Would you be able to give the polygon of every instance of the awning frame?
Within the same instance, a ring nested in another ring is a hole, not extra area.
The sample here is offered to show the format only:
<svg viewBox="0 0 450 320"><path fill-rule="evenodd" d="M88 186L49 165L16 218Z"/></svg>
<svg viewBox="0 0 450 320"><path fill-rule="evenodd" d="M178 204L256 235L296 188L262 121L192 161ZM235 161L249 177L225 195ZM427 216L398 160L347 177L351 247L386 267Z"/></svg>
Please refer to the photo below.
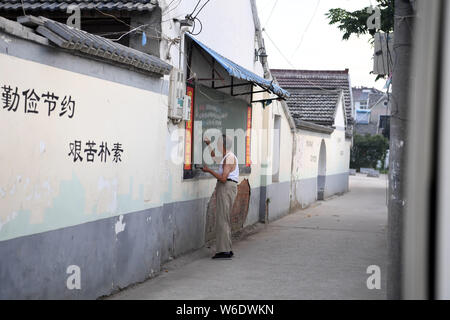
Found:
<svg viewBox="0 0 450 320"><path fill-rule="evenodd" d="M230 88L230 96L237 96L250 95L250 103L262 102L264 107L268 101L270 103L275 100L286 100L290 93L273 83L273 82L263 78L240 66L209 48L191 36L187 35L190 38L192 47L195 46L201 55L211 68L211 78L196 78L195 82L210 81L212 89L221 89ZM225 82L225 79L216 68L216 63L222 66L229 75L231 84L222 85L216 86L217 82ZM258 93L263 93L268 92L278 96L275 98L253 100L253 94ZM251 86L251 92L234 93L234 88L242 86ZM241 78L237 77L229 70L233 68L235 68L234 72L242 73L245 75ZM245 77L249 77L260 81L260 83L246 79ZM235 78L245 82L234 83ZM258 87L262 89L255 91L254 87ZM228 64L227 63L231 64L231 68ZM217 60L219 59L223 62Z"/></svg>

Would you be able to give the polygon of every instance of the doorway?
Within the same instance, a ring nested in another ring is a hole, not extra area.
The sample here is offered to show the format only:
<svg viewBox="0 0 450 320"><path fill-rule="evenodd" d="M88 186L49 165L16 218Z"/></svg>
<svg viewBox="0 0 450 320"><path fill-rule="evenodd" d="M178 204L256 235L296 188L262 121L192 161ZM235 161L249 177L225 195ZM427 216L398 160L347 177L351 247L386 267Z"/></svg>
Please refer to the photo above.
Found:
<svg viewBox="0 0 450 320"><path fill-rule="evenodd" d="M275 114L274 119L273 144L272 165L272 182L279 182L280 157L280 138L281 120L281 116Z"/></svg>
<svg viewBox="0 0 450 320"><path fill-rule="evenodd" d="M325 141L322 139L320 147L318 165L317 186L317 200L324 200L326 176L326 148Z"/></svg>

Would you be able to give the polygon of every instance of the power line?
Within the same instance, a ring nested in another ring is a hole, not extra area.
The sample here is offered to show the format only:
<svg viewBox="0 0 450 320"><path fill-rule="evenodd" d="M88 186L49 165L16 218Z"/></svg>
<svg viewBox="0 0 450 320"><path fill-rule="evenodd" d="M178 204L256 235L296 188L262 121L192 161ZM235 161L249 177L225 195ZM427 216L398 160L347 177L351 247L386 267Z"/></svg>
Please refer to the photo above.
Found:
<svg viewBox="0 0 450 320"><path fill-rule="evenodd" d="M193 17L193 27L191 31L188 31L191 35L196 36L202 32L203 27L202 23L199 18L195 17L194 19ZM199 31L195 33L192 32L196 29L195 28L196 24L195 21L198 21L200 25L200 31Z"/></svg>
<svg viewBox="0 0 450 320"><path fill-rule="evenodd" d="M211 1L209 0L207 0L199 10L193 18L195 19L202 10L206 5L207 4Z"/></svg>
<svg viewBox="0 0 450 320"><path fill-rule="evenodd" d="M193 10L188 16L192 16L200 3L201 3L201 0L199 0Z"/></svg>
<svg viewBox="0 0 450 320"><path fill-rule="evenodd" d="M267 26L269 21L270 21L270 19L278 2L278 0L276 0L271 10L264 26Z"/></svg>
<svg viewBox="0 0 450 320"><path fill-rule="evenodd" d="M129 34L135 31L139 30L143 27L147 27L147 25L141 25L137 27L132 29L131 30L126 32L119 37L120 38L114 39L110 39L108 40L115 41L119 41L124 37Z"/></svg>
<svg viewBox="0 0 450 320"><path fill-rule="evenodd" d="M94 7L95 10L100 13L106 16L112 17L115 20L131 28L131 25L120 19L116 16L112 14L107 13L100 10L96 7Z"/></svg>
<svg viewBox="0 0 450 320"><path fill-rule="evenodd" d="M211 0L207 0L200 8L194 16L193 15L201 2L201 0L199 0L195 6L193 10L190 14L186 15L186 19L187 19L193 22L193 26L191 31L188 31L190 34L195 36L201 33L203 29L203 25L200 19L197 17L202 10L208 3ZM196 22L197 20L200 27L200 29L198 32L194 33L192 32L195 30L196 26Z"/></svg>
<svg viewBox="0 0 450 320"><path fill-rule="evenodd" d="M321 0L318 0L312 16L311 17L302 35L298 44L295 49L293 55L292 53L292 58L293 58L300 47L303 41L304 37L306 34L312 22L315 17L319 7Z"/></svg>
<svg viewBox="0 0 450 320"><path fill-rule="evenodd" d="M112 14L104 12L95 7L94 8L95 10L103 15L110 17L119 22L129 27L131 30L115 32L106 33L102 34L96 34L99 35L103 36L110 35L123 35L117 39L111 39L109 40L116 41L120 40L123 36L130 34L134 32L138 32L142 33L145 32L140 29L144 27L146 28L150 28L149 27L154 30L158 33L162 35L164 37L158 37L146 36L148 37L156 39L165 39L169 41L170 42L174 40L164 35L155 27L155 26L161 23L167 22L172 20L172 18L164 20L160 22L154 22L149 24L145 24L138 26L134 28L131 25L124 21L120 19L116 16ZM167 7L169 7L171 3L172 3L176 0L172 0ZM182 15L180 15L175 16L178 17Z"/></svg>
<svg viewBox="0 0 450 320"><path fill-rule="evenodd" d="M166 9L170 7L171 5L175 0L171 0L167 6L166 5Z"/></svg>
<svg viewBox="0 0 450 320"><path fill-rule="evenodd" d="M181 4L182 0L179 0L177 4L172 8L171 8L163 13L162 16L166 15L170 12L171 12L177 8L179 8L177 7ZM169 7L168 5L167 9Z"/></svg>
<svg viewBox="0 0 450 320"><path fill-rule="evenodd" d="M265 29L263 29L268 38L280 54L293 69L297 69L294 65L282 52L269 35ZM329 92L336 92L336 90L333 90L329 89L319 86L305 77L304 80L305 80L312 85L312 86L324 91Z"/></svg>
<svg viewBox="0 0 450 320"><path fill-rule="evenodd" d="M22 9L24 14L24 16L26 16L25 7L24 9L24 4L23 0L21 0Z"/></svg>
<svg viewBox="0 0 450 320"><path fill-rule="evenodd" d="M265 29L263 29L263 30L267 36L268 38L272 43L277 50L280 54L291 67L295 69L295 67L290 61L283 53L275 43L269 35Z"/></svg>

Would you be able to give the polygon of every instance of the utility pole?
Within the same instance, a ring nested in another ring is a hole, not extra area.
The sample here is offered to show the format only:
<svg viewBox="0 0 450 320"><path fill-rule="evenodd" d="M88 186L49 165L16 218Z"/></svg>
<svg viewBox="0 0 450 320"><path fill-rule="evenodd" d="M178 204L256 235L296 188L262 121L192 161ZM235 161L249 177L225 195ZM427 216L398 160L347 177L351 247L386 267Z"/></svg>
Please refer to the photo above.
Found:
<svg viewBox="0 0 450 320"><path fill-rule="evenodd" d="M402 268L401 262L402 258L403 218L405 205L406 187L406 149L408 144L407 129L409 89L411 77L410 65L411 63L411 53L412 49L411 45L413 33L414 13L413 7L410 0L395 0L394 48L395 62L393 69L392 88L392 104L390 124L389 194L388 209L388 256L387 279L387 299L400 299L402 296L401 290Z"/></svg>

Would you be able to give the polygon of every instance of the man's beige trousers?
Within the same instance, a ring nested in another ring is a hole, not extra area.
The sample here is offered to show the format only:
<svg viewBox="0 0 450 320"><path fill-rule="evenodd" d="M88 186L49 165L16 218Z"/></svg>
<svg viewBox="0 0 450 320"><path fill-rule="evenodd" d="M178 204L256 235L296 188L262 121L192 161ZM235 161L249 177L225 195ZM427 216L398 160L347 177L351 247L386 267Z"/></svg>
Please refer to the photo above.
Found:
<svg viewBox="0 0 450 320"><path fill-rule="evenodd" d="M231 224L231 213L232 209L237 193L237 183L229 181L227 181L224 183L218 181L216 187L216 199L217 203L216 206L216 252L227 252L232 251Z"/></svg>

